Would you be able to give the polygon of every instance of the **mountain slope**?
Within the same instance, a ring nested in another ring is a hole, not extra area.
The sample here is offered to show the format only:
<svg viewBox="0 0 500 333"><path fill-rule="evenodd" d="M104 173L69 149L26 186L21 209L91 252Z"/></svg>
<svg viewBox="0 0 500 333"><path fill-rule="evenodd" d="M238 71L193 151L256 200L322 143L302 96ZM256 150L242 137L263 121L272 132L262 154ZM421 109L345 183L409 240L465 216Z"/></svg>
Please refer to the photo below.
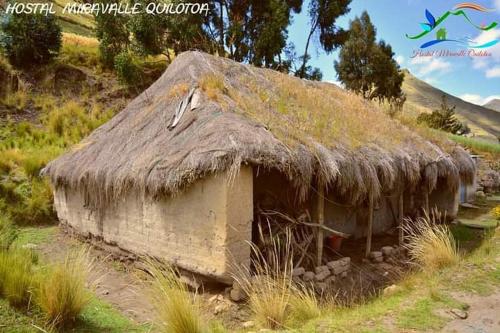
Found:
<svg viewBox="0 0 500 333"><path fill-rule="evenodd" d="M483 107L494 110L500 112L500 99L494 99L484 105L483 106Z"/></svg>
<svg viewBox="0 0 500 333"><path fill-rule="evenodd" d="M490 109L467 102L432 86L412 75L409 71L405 71L405 80L403 85L403 89L407 96L407 101L405 104L405 110L411 112L415 115L424 112L432 112L432 110L438 109L441 103L443 94L447 97L448 104L457 106L455 110L457 115L460 120L468 124L474 134L480 137L498 142L496 138L500 136L500 112L495 111Z"/></svg>

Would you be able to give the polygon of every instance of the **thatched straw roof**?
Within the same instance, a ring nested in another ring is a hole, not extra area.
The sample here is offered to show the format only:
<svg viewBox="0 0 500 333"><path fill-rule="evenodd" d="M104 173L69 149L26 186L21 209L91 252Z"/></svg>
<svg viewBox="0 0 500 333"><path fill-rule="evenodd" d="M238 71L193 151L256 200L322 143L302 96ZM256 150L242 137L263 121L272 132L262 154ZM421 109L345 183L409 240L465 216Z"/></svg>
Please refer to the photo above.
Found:
<svg viewBox="0 0 500 333"><path fill-rule="evenodd" d="M375 197L394 190L418 186L434 189L438 178L444 178L450 186L457 187L460 178L470 182L475 171L473 161L463 149L449 142L431 143L390 118L374 105L332 84L306 81L270 70L257 68L198 52L186 52L177 57L160 79L129 104L126 108L71 150L49 164L44 170L56 187L65 186L79 188L84 191L95 206L101 206L133 188L153 197L175 194L202 176L227 170L234 176L243 164L278 170L288 177L302 198L306 197L316 180L336 191L351 203L361 202L370 191ZM176 126L171 128L175 113L183 110L179 103L186 100L186 109Z"/></svg>

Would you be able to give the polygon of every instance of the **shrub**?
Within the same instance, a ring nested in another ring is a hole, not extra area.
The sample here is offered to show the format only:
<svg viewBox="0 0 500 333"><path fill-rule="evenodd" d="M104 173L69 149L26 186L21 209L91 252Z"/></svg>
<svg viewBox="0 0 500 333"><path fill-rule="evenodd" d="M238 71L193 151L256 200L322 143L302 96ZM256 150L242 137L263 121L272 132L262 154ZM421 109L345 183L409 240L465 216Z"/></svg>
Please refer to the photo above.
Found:
<svg viewBox="0 0 500 333"><path fill-rule="evenodd" d="M20 14L4 14L1 19L0 28L0 44L11 64L16 67L23 68L27 68L34 65L48 63L51 59L57 55L61 46L61 30L56 21L56 17L52 15L34 14L30 15Z"/></svg>
<svg viewBox="0 0 500 333"><path fill-rule="evenodd" d="M13 248L6 251L0 251L0 291L13 307L21 307L27 305L31 297L33 277L32 265L33 263L33 255L31 250Z"/></svg>
<svg viewBox="0 0 500 333"><path fill-rule="evenodd" d="M460 258L455 240L452 234L447 226L441 223L441 215L437 212L432 212L431 215L428 214L424 217L419 218L414 221L407 219L404 227L407 241L406 246L412 259L425 270L431 271L455 264L459 262Z"/></svg>
<svg viewBox="0 0 500 333"><path fill-rule="evenodd" d="M63 263L56 264L48 269L48 271L41 275L36 291L36 302L45 315L50 325L62 327L74 323L81 312L91 299L91 295L86 288L86 284L90 274L93 269L93 262L88 258L88 249L83 249L78 251L69 253L66 257Z"/></svg>
<svg viewBox="0 0 500 333"><path fill-rule="evenodd" d="M137 84L140 77L140 72L139 68L132 55L128 51L123 51L116 56L114 62L114 67L118 76L119 80L124 84L131 86Z"/></svg>
<svg viewBox="0 0 500 333"><path fill-rule="evenodd" d="M154 279L152 286L151 295L158 319L158 324L162 332L175 333L199 333L204 332L201 318L199 305L195 294L193 295L188 291L186 285L179 280L177 271L170 267L163 267L156 263L150 260L149 267Z"/></svg>
<svg viewBox="0 0 500 333"><path fill-rule="evenodd" d="M430 114L424 113L420 114L417 118L417 123L424 123L428 126L432 128L442 130L449 133L462 135L470 132L470 128L466 124L462 123L456 118L455 111L456 106L449 106L445 95L443 95L441 104L440 109L434 111Z"/></svg>

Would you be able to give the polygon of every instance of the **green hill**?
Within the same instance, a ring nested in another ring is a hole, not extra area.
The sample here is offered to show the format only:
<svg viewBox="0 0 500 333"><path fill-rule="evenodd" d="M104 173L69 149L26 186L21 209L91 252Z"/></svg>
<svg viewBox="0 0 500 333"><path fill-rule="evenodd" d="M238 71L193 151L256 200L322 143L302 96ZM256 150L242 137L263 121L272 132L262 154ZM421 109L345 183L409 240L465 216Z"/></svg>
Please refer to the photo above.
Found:
<svg viewBox="0 0 500 333"><path fill-rule="evenodd" d="M473 134L477 137L483 138L489 141L498 142L496 138L500 136L500 113L491 109L473 104L465 101L455 96L449 94L415 77L408 71L406 71L403 89L407 96L407 100L405 104L405 111L415 116L423 112L432 112L432 110L438 109L442 100L442 96L446 95L449 105L456 105L456 113L459 119L468 124Z"/></svg>

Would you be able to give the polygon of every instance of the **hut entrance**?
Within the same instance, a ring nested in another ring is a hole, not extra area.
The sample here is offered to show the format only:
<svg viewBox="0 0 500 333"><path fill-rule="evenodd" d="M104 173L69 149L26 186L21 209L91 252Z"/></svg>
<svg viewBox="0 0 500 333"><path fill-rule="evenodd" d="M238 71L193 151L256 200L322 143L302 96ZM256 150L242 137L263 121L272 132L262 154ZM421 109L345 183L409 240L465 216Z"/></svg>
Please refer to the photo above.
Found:
<svg viewBox="0 0 500 333"><path fill-rule="evenodd" d="M288 240L291 247L294 265L301 265L313 264L315 256L315 229L312 225L311 214L311 200L300 201L296 189L284 175L275 170L256 170L254 172L254 222L252 228L252 241L266 258L275 255L273 247L278 240L283 248Z"/></svg>

